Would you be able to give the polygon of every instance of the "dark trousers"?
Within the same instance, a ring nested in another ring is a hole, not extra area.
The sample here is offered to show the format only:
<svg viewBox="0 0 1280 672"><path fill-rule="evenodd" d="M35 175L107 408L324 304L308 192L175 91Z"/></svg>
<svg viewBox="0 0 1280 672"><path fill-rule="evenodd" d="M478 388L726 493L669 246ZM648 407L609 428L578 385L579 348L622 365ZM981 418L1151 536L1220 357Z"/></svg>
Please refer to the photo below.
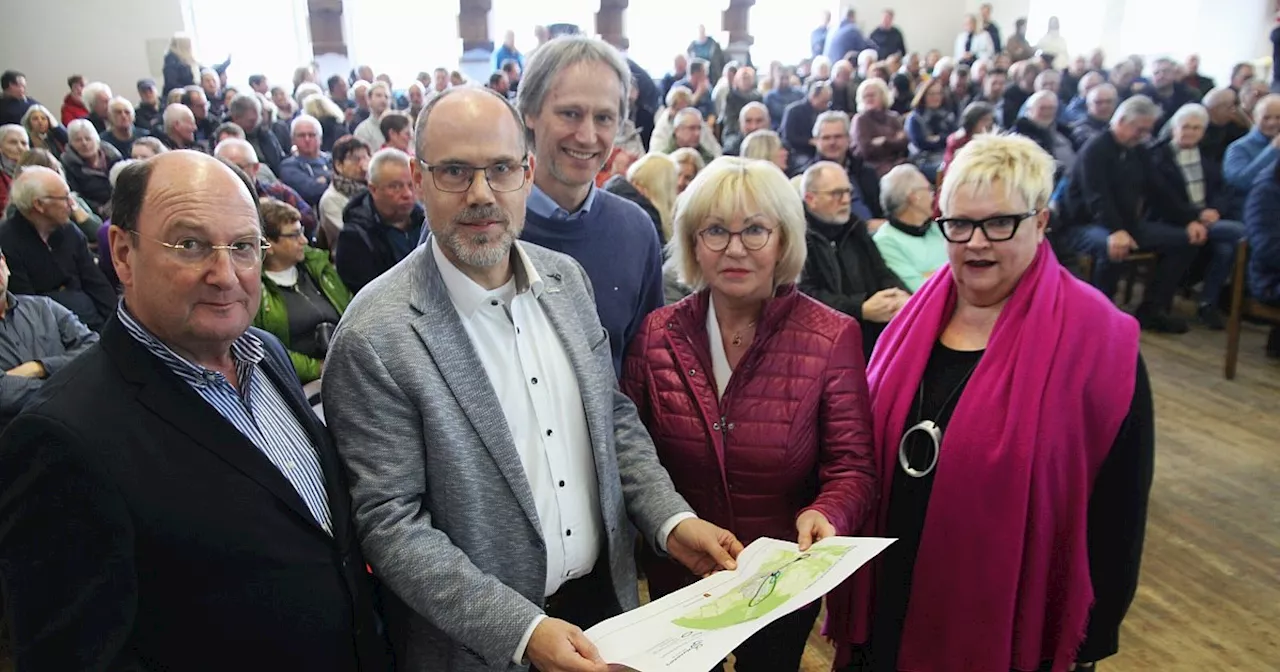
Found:
<svg viewBox="0 0 1280 672"><path fill-rule="evenodd" d="M1200 248L1191 245L1184 227L1158 222L1139 222L1129 229L1142 251L1158 253L1158 258L1154 278L1145 291L1140 311L1166 312L1171 308L1174 297L1183 279L1194 262ZM1108 237L1112 232L1100 225L1091 224L1068 227L1061 235L1074 251L1094 257L1093 285L1110 298L1116 293L1122 267L1110 260L1108 253Z"/></svg>
<svg viewBox="0 0 1280 672"><path fill-rule="evenodd" d="M740 672L786 672L798 670L807 641L822 602L818 601L773 622L742 643L735 651L735 671Z"/></svg>
<svg viewBox="0 0 1280 672"><path fill-rule="evenodd" d="M577 626L584 631L603 621L621 614L622 610L616 599L607 567L603 569L599 564L608 560L597 561L597 567L587 576L567 582L553 595L547 598L544 609L548 617L560 619Z"/></svg>

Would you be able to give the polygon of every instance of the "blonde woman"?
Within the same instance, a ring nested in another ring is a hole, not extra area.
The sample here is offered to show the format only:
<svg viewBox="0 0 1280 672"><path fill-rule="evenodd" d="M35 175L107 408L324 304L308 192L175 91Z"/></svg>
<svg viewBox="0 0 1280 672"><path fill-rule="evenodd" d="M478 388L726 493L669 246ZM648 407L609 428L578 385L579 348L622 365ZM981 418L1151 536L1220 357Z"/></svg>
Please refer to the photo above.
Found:
<svg viewBox="0 0 1280 672"><path fill-rule="evenodd" d="M785 173L788 165L789 154L780 137L776 132L766 129L762 129L750 133L743 141L739 152L742 158L762 160L770 162L777 166Z"/></svg>
<svg viewBox="0 0 1280 672"><path fill-rule="evenodd" d="M604 185L604 189L629 200L640 206L653 220L661 242L663 246L670 240L679 169L676 162L669 156L661 153L649 153L632 163L628 169L626 175L614 175Z"/></svg>
<svg viewBox="0 0 1280 672"><path fill-rule="evenodd" d="M692 148L680 148L667 155L677 162L679 169L677 184L677 193L683 193L693 180L707 165L699 152Z"/></svg>
<svg viewBox="0 0 1280 672"><path fill-rule="evenodd" d="M1116 652L1119 628L1136 589L1155 448L1151 391L1140 355L1138 323L1060 265L1046 237L1055 165L1051 157L1025 136L978 135L950 166L939 198L948 264L931 277L881 336L868 368L879 482L878 507L859 534L895 537L897 542L828 598L828 633L837 645L836 670L942 672L960 669L1056 672L1085 668Z"/></svg>
<svg viewBox="0 0 1280 672"><path fill-rule="evenodd" d="M201 66L194 57L191 37L185 33L174 33L170 43L169 49L164 58L163 75L164 80L162 93L167 96L174 89L182 89L187 86L196 84L200 81Z"/></svg>
<svg viewBox="0 0 1280 672"><path fill-rule="evenodd" d="M858 113L853 117L851 133L853 153L876 171L877 177L882 177L893 167L907 161L910 142L900 115L890 109L894 99L893 94L885 82L877 78L871 78L861 83L857 90Z"/></svg>
<svg viewBox="0 0 1280 672"><path fill-rule="evenodd" d="M302 104L304 113L314 117L321 125L321 151L331 152L335 142L341 137L350 134L344 122L345 113L335 102L325 95L311 95L306 98Z"/></svg>
<svg viewBox="0 0 1280 672"><path fill-rule="evenodd" d="M22 127L27 131L31 147L48 150L56 159L60 159L68 144L67 130L59 124L57 119L45 106L38 104L32 104L22 116L21 123Z"/></svg>
<svg viewBox="0 0 1280 672"><path fill-rule="evenodd" d="M726 156L710 163L679 200L670 248L672 261L696 294L650 313L629 347L620 387L633 401L676 488L699 516L731 530L744 544L763 536L797 541L802 551L823 538L861 528L878 492L872 455L873 439L859 327L854 319L828 308L795 288L806 258L805 217L801 200L782 173L764 162ZM739 672L796 670L821 603L817 602L776 620L736 649ZM653 596L665 595L698 579L678 564L644 550L640 558Z"/></svg>

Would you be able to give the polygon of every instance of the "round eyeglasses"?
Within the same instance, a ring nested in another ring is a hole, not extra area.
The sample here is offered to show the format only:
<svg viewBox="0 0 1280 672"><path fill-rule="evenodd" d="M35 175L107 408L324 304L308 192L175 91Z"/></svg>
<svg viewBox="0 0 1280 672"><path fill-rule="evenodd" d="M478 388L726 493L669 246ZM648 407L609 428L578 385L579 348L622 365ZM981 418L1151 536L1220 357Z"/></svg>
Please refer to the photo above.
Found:
<svg viewBox="0 0 1280 672"><path fill-rule="evenodd" d="M768 244L773 229L757 224L753 224L740 231L733 233L718 225L711 226L701 231L697 234L706 248L714 252L722 252L728 248L733 238L737 237L745 249L749 251L758 251Z"/></svg>

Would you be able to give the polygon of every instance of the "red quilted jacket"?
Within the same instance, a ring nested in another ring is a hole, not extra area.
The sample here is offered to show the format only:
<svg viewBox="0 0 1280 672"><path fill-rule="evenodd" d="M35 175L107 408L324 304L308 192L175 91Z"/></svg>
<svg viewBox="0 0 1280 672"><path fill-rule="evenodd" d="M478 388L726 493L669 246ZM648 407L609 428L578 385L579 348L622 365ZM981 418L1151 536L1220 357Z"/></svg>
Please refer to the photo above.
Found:
<svg viewBox="0 0 1280 672"><path fill-rule="evenodd" d="M717 397L706 324L709 295L706 290L650 314L632 342L625 362L622 388L635 404L675 485L700 517L734 532L745 545L762 536L796 540L795 518L808 507L820 510L840 534L850 534L861 526L878 492L872 454L872 431L860 329L854 320L787 286L767 305L759 321L756 337L736 368L722 400ZM646 551L643 561L653 596L664 595L694 579L681 566Z"/></svg>

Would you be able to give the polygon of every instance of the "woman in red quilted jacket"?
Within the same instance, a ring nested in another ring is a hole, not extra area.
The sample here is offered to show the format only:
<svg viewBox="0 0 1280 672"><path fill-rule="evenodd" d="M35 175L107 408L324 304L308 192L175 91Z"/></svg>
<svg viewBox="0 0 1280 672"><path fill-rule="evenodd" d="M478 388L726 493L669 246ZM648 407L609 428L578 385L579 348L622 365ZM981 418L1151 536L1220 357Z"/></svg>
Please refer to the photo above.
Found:
<svg viewBox="0 0 1280 672"><path fill-rule="evenodd" d="M676 487L701 517L733 531L744 544L763 536L797 541L802 549L827 536L848 534L861 527L877 491L871 455L872 438L860 328L854 320L795 290L805 256L803 205L783 173L770 162L727 157L718 159L697 176L678 202L671 258L695 294L650 314L629 348L621 386L633 400ZM820 605L816 603L771 624L737 648L738 672L796 670ZM696 579L674 562L649 554L642 558L652 596L664 595Z"/></svg>

